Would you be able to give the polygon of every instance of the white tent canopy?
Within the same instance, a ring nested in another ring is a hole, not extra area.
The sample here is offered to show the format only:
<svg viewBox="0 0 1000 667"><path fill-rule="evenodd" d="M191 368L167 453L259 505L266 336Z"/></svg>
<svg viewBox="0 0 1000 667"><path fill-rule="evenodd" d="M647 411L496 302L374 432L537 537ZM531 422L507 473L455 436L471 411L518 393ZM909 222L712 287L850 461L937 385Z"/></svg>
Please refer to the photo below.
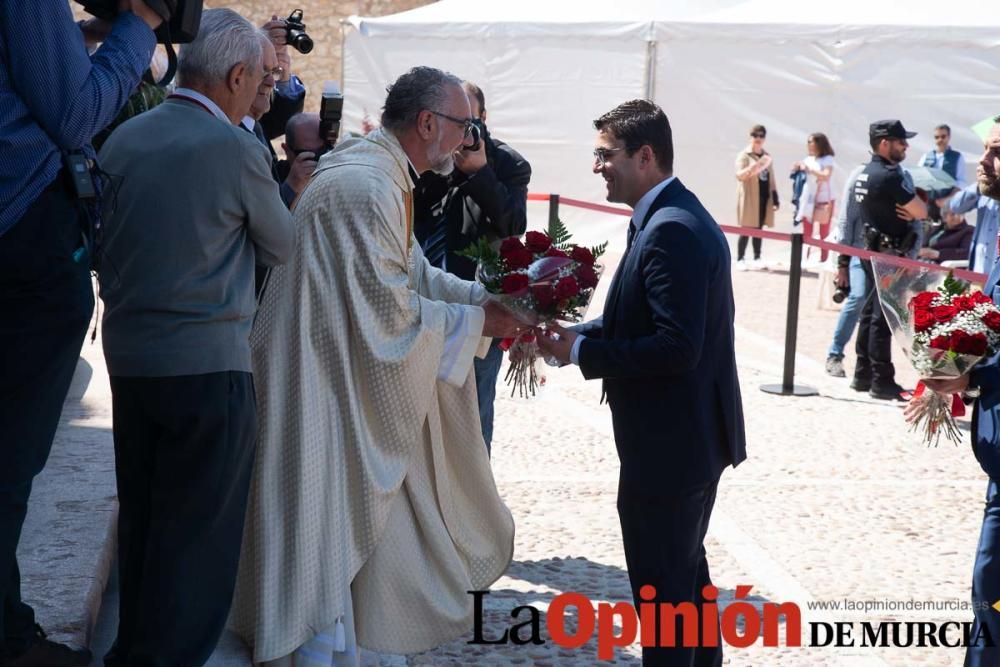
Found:
<svg viewBox="0 0 1000 667"><path fill-rule="evenodd" d="M344 56L345 120L347 129L357 129L365 113L377 121L386 86L412 65L439 66L481 86L486 95L490 132L522 152L533 166L532 191L557 193L594 202L604 202L603 180L591 174L592 120L625 99L650 96L666 110L674 131L676 174L699 195L721 224L735 224L734 156L746 145L749 127L759 122L768 128L768 149L774 154L782 197L787 200L791 182L784 178L792 162L803 157L808 133L826 132L837 153L839 179L867 157L867 126L873 120L896 117L917 134L906 162L913 165L932 144L932 128L943 121L953 127L953 144L974 163L982 147L968 127L1000 109L997 89L1000 42L995 4L980 0L838 1L820 4L790 0L710 1L617 0L613 3L443 0L415 10L376 19L352 17L345 26ZM583 241L620 237L622 219L566 209L563 214Z"/></svg>

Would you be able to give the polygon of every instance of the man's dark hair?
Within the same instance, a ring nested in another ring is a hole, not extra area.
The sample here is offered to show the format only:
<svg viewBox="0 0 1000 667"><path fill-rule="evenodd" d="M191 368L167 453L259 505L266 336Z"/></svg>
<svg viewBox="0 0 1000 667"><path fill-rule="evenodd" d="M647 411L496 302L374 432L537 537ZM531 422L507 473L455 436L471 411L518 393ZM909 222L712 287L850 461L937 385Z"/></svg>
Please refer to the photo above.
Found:
<svg viewBox="0 0 1000 667"><path fill-rule="evenodd" d="M950 137L951 134L951 130L948 124L940 124L934 128L935 131L939 130L943 130L947 132Z"/></svg>
<svg viewBox="0 0 1000 667"><path fill-rule="evenodd" d="M479 107L479 116L482 117L486 110L484 93L479 86L466 80L463 84L465 90L467 94L473 96L477 100Z"/></svg>
<svg viewBox="0 0 1000 667"><path fill-rule="evenodd" d="M869 140L871 149L873 153L877 153L880 143L884 140L888 141L891 138L882 136L874 137L870 136Z"/></svg>
<svg viewBox="0 0 1000 667"><path fill-rule="evenodd" d="M644 145L650 145L660 169L668 173L672 173L674 154L671 127L665 114L659 106L649 100L635 99L621 104L594 121L594 129L607 132L624 142L627 155L631 156Z"/></svg>
<svg viewBox="0 0 1000 667"><path fill-rule="evenodd" d="M387 89L387 95L381 118L381 125L389 130L396 131L404 129L414 124L419 113L424 110L440 112L448 100L448 90L450 86L461 86L462 80L451 74L431 67L417 66L402 75Z"/></svg>
<svg viewBox="0 0 1000 667"><path fill-rule="evenodd" d="M767 132L766 127L760 124L757 124L752 126L748 135L761 134L766 138Z"/></svg>

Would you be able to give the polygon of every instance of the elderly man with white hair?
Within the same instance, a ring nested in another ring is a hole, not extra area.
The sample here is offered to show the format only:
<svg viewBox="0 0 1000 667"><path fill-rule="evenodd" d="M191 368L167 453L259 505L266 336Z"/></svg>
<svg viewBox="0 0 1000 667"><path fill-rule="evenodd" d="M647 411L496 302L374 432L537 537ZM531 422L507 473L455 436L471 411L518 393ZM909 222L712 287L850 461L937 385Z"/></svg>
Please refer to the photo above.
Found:
<svg viewBox="0 0 1000 667"><path fill-rule="evenodd" d="M101 165L112 177L105 227L101 296L105 303L103 339L113 398L115 455L120 509L118 532L120 597L118 636L105 665L202 665L208 660L222 632L232 600L254 453L256 409L248 339L255 310L254 264L279 264L289 256L293 240L291 221L271 174L267 152L254 136L236 125L247 113L264 78L260 31L230 9L206 10L197 39L179 50L178 89L163 104L122 124L110 137L101 152Z"/></svg>

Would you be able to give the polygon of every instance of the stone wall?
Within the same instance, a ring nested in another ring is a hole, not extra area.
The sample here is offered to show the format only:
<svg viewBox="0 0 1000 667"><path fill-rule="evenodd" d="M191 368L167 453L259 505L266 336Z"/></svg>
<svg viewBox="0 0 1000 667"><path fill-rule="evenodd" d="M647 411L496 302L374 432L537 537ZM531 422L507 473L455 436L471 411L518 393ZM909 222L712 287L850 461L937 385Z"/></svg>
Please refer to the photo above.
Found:
<svg viewBox="0 0 1000 667"><path fill-rule="evenodd" d="M257 25L261 25L274 14L284 19L295 8L302 8L308 33L313 39L316 47L309 55L303 55L291 49L293 71L303 80L312 92L319 93L325 80L341 81L341 30L340 21L352 15L371 16L381 16L401 12L428 4L434 0L229 0L205 0L206 7L228 7L240 13ZM316 94L309 94L306 101L307 110L318 111L320 96Z"/></svg>
<svg viewBox="0 0 1000 667"><path fill-rule="evenodd" d="M228 7L238 12L257 25L261 25L274 14L284 19L293 9L302 8L308 33L315 42L315 49L308 55L302 55L292 49L292 68L313 92L318 93L322 90L322 82L328 80L341 81L341 31L340 20L355 14L363 16L382 16L404 11L428 4L433 0L205 0L205 7ZM320 99L318 94L307 95L306 106L308 110L317 111ZM85 17L76 3L71 3L79 19Z"/></svg>

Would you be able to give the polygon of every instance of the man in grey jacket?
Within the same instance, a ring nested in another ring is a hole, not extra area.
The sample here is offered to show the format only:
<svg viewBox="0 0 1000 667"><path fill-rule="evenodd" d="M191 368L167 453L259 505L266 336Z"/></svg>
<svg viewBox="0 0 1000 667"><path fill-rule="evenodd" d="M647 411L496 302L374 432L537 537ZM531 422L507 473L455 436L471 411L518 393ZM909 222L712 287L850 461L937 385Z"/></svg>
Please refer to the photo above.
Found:
<svg viewBox="0 0 1000 667"><path fill-rule="evenodd" d="M115 454L119 497L119 631L105 665L202 665L209 658L224 627L234 589L255 440L256 412L248 338L255 310L254 264L281 264L291 253L294 229L271 174L268 152L253 135L236 126L248 110L265 75L258 29L229 9L206 10L197 40L180 48L177 90L162 105L121 125L102 148L101 163L113 180L105 231L105 254L100 281L104 301L103 338L113 397Z"/></svg>

